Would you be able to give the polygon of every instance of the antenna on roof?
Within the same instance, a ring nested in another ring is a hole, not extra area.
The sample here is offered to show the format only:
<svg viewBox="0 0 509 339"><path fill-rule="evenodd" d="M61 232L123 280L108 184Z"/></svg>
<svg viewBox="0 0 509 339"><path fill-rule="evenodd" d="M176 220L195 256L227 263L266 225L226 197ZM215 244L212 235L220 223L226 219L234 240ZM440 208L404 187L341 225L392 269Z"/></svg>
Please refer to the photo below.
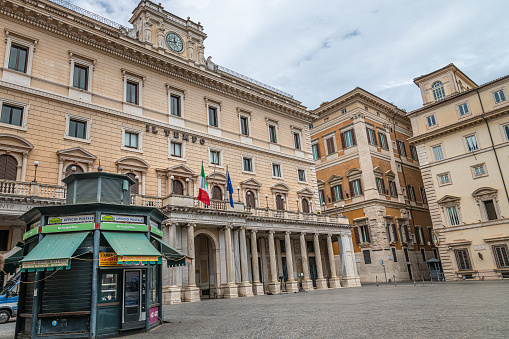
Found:
<svg viewBox="0 0 509 339"><path fill-rule="evenodd" d="M97 172L102 172L103 170L102 166L101 168L100 158L99 160L99 165L97 170L99 171Z"/></svg>

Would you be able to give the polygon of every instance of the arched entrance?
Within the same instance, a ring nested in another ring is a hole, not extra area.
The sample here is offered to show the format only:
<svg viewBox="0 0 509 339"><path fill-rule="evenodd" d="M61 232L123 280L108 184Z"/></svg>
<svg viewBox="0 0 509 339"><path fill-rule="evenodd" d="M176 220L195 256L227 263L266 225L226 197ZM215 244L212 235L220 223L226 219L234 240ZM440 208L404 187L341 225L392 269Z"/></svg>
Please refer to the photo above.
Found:
<svg viewBox="0 0 509 339"><path fill-rule="evenodd" d="M195 257L194 261L196 278L196 284L200 291L200 298L219 298L220 279L219 272L220 272L219 265L220 261L219 254L219 248L216 237L210 230L202 229L195 232Z"/></svg>

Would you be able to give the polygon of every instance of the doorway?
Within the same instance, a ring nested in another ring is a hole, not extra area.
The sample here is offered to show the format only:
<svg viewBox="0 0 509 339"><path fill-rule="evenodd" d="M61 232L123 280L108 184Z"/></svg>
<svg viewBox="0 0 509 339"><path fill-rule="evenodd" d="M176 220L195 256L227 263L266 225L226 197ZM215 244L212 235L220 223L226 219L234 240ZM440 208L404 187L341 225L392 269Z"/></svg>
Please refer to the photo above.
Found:
<svg viewBox="0 0 509 339"><path fill-rule="evenodd" d="M141 327L144 327L145 319L146 288L146 270L137 269L137 270L124 270L123 302L122 323L122 329L129 329Z"/></svg>
<svg viewBox="0 0 509 339"><path fill-rule="evenodd" d="M210 237L204 234L200 234L195 237L195 259L196 265L195 274L196 283L200 290L200 294L201 298L217 298L217 290L216 283L217 279L215 275L216 269L216 260L215 255L216 253L214 244Z"/></svg>
<svg viewBox="0 0 509 339"><path fill-rule="evenodd" d="M310 278L311 279L313 283L313 287L317 288L316 287L317 273L317 269L315 257L309 257L308 260L309 262Z"/></svg>

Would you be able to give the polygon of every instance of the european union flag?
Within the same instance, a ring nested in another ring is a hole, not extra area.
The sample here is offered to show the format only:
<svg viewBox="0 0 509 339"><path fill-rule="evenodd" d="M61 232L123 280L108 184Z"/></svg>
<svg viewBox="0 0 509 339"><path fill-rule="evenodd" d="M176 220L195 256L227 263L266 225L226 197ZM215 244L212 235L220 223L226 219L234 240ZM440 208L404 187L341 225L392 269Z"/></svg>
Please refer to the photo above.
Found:
<svg viewBox="0 0 509 339"><path fill-rule="evenodd" d="M233 196L233 188L230 177L228 169L227 170L227 187L226 189L229 194L229 201L232 208L234 207Z"/></svg>

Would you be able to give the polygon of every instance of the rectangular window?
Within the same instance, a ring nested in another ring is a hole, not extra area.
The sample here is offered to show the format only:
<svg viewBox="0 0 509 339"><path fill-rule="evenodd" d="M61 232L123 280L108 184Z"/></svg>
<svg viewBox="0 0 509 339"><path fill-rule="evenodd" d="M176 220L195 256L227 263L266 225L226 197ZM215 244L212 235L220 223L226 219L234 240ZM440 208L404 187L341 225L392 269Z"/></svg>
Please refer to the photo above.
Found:
<svg viewBox="0 0 509 339"><path fill-rule="evenodd" d="M253 167L252 160L251 158L243 157L243 170L249 172L253 172Z"/></svg>
<svg viewBox="0 0 509 339"><path fill-rule="evenodd" d="M471 270L471 266L467 249L457 249L456 251L455 249L455 254L459 271L467 271Z"/></svg>
<svg viewBox="0 0 509 339"><path fill-rule="evenodd" d="M458 107L460 115L461 116L468 114L469 114L469 112L468 105L465 103L458 106Z"/></svg>
<svg viewBox="0 0 509 339"><path fill-rule="evenodd" d="M295 149L300 150L301 150L301 134L297 132L295 132L293 133L294 145Z"/></svg>
<svg viewBox="0 0 509 339"><path fill-rule="evenodd" d="M347 109L345 108L341 110L341 114L345 114L347 111Z"/></svg>
<svg viewBox="0 0 509 339"><path fill-rule="evenodd" d="M505 94L503 90L500 90L494 93L494 98L496 103L499 103L506 100Z"/></svg>
<svg viewBox="0 0 509 339"><path fill-rule="evenodd" d="M486 214L488 220L494 220L498 219L497 214L493 200L484 200L483 203Z"/></svg>
<svg viewBox="0 0 509 339"><path fill-rule="evenodd" d="M428 203L427 200L426 192L424 188L420 187L421 200L423 204L427 204Z"/></svg>
<svg viewBox="0 0 509 339"><path fill-rule="evenodd" d="M416 146L410 145L410 149L412 158L413 160L418 161L418 157L416 148L414 147Z"/></svg>
<svg viewBox="0 0 509 339"><path fill-rule="evenodd" d="M130 103L135 104L137 105L139 101L138 94L138 88L139 84L134 82L127 81L126 86L126 102Z"/></svg>
<svg viewBox="0 0 509 339"><path fill-rule="evenodd" d="M138 133L127 132L126 130L125 135L124 142L124 146L132 148L138 148Z"/></svg>
<svg viewBox="0 0 509 339"><path fill-rule="evenodd" d="M338 201L343 200L342 193L342 185L338 185L331 187L331 193L333 201Z"/></svg>
<svg viewBox="0 0 509 339"><path fill-rule="evenodd" d="M422 244L421 234L419 232L420 227L416 227L415 230L416 240L418 244Z"/></svg>
<svg viewBox="0 0 509 339"><path fill-rule="evenodd" d="M209 125L214 127L218 127L218 123L217 108L215 107L208 107Z"/></svg>
<svg viewBox="0 0 509 339"><path fill-rule="evenodd" d="M182 158L182 144L180 143L175 142L171 142L171 156L176 157Z"/></svg>
<svg viewBox="0 0 509 339"><path fill-rule="evenodd" d="M277 143L277 137L276 126L274 125L268 125L269 135L269 141L272 143Z"/></svg>
<svg viewBox="0 0 509 339"><path fill-rule="evenodd" d="M475 135L473 135L465 137L467 145L468 151L471 152L478 149L478 146Z"/></svg>
<svg viewBox="0 0 509 339"><path fill-rule="evenodd" d="M368 142L369 144L373 145L378 146L377 144L377 140L375 130L370 128L366 127Z"/></svg>
<svg viewBox="0 0 509 339"><path fill-rule="evenodd" d="M365 226L359 226L358 228L359 238L362 243L369 243L370 241L370 236L368 226L364 225Z"/></svg>
<svg viewBox="0 0 509 339"><path fill-rule="evenodd" d="M281 253L286 253L286 245L285 240L280 240L280 243Z"/></svg>
<svg viewBox="0 0 509 339"><path fill-rule="evenodd" d="M485 175L486 171L485 172L484 163L483 165L475 166L474 169L474 175L476 176L480 176Z"/></svg>
<svg viewBox="0 0 509 339"><path fill-rule="evenodd" d="M298 180L301 182L306 182L306 174L304 169L298 169Z"/></svg>
<svg viewBox="0 0 509 339"><path fill-rule="evenodd" d="M440 184L445 184L450 183L450 178L449 173L447 173L439 175L439 178Z"/></svg>
<svg viewBox="0 0 509 339"><path fill-rule="evenodd" d="M424 262L426 262L427 258L426 260L425 249L421 249L421 255Z"/></svg>
<svg viewBox="0 0 509 339"><path fill-rule="evenodd" d="M432 115L427 117L426 118L428 127L431 127L436 125L436 121L434 115Z"/></svg>
<svg viewBox="0 0 509 339"><path fill-rule="evenodd" d="M86 139L86 122L72 119L70 119L69 122L69 136L82 139Z"/></svg>
<svg viewBox="0 0 509 339"><path fill-rule="evenodd" d="M245 136L249 136L249 118L244 116L241 116L240 119L240 124L241 134Z"/></svg>
<svg viewBox="0 0 509 339"><path fill-rule="evenodd" d="M385 190L385 186L383 178L381 178L377 177L376 180L377 187L379 194L383 194L384 195L386 194Z"/></svg>
<svg viewBox="0 0 509 339"><path fill-rule="evenodd" d="M76 64L74 64L73 86L73 87L78 88L83 90L87 90L88 84L88 67L83 66Z"/></svg>
<svg viewBox="0 0 509 339"><path fill-rule="evenodd" d="M23 108L19 107L11 106L12 105L3 104L2 107L1 116L0 120L2 123L20 126L22 125L23 117Z"/></svg>
<svg viewBox="0 0 509 339"><path fill-rule="evenodd" d="M397 191L395 182L391 180L390 182L389 180L389 187L390 195L396 197L397 195Z"/></svg>
<svg viewBox="0 0 509 339"><path fill-rule="evenodd" d="M454 206L450 207L447 207L446 210L447 215L449 219L449 222L451 226L455 226L460 224L460 222L456 207Z"/></svg>
<svg viewBox="0 0 509 339"><path fill-rule="evenodd" d="M342 133L341 134L342 143L343 149L351 147L356 145L355 134L352 128L349 130Z"/></svg>
<svg viewBox="0 0 509 339"><path fill-rule="evenodd" d="M495 258L496 258L497 266L499 268L509 268L509 260L508 249L507 245L496 245L492 246Z"/></svg>
<svg viewBox="0 0 509 339"><path fill-rule="evenodd" d="M388 146L387 139L385 134L381 132L378 132L380 144L380 147L384 149L388 150Z"/></svg>
<svg viewBox="0 0 509 339"><path fill-rule="evenodd" d="M415 193L414 189L412 185L407 185L407 190L408 198L410 201L414 201L416 200L415 197Z"/></svg>
<svg viewBox="0 0 509 339"><path fill-rule="evenodd" d="M406 248L404 248L404 253L406 262L407 262L411 261L409 259L408 249Z"/></svg>
<svg viewBox="0 0 509 339"><path fill-rule="evenodd" d="M364 260L365 264L371 264L370 250L364 250L363 253Z"/></svg>
<svg viewBox="0 0 509 339"><path fill-rule="evenodd" d="M306 241L306 249L308 253L314 253L314 242L312 241Z"/></svg>
<svg viewBox="0 0 509 339"><path fill-rule="evenodd" d="M351 195L352 197L357 196L362 194L362 189L360 179L355 179L357 180L350 181L350 187Z"/></svg>
<svg viewBox="0 0 509 339"><path fill-rule="evenodd" d="M444 158L441 145L433 147L432 147L435 160L435 161L439 161L444 159Z"/></svg>
<svg viewBox="0 0 509 339"><path fill-rule="evenodd" d="M220 165L220 151L212 150L211 149L209 154L210 160L210 164L216 165Z"/></svg>
<svg viewBox="0 0 509 339"><path fill-rule="evenodd" d="M335 153L334 141L333 137L332 137L325 139L327 148L327 154L330 154Z"/></svg>
<svg viewBox="0 0 509 339"><path fill-rule="evenodd" d="M407 156L405 145L403 141L397 140L397 144L398 150L399 155L405 157Z"/></svg>
<svg viewBox="0 0 509 339"><path fill-rule="evenodd" d="M319 198L320 204L326 203L325 202L324 190L322 189L318 191L319 195Z"/></svg>
<svg viewBox="0 0 509 339"><path fill-rule="evenodd" d="M505 125L504 128L505 134L507 139L509 140L509 125Z"/></svg>
<svg viewBox="0 0 509 339"><path fill-rule="evenodd" d="M282 176L281 173L281 165L279 164L272 164L272 175L275 177L280 178Z"/></svg>
<svg viewBox="0 0 509 339"><path fill-rule="evenodd" d="M397 259L397 255L396 248L392 247L391 249L392 251L394 263L395 262L399 261Z"/></svg>
<svg viewBox="0 0 509 339"><path fill-rule="evenodd" d="M28 54L28 48L12 44L11 47L8 66L9 69L25 73L26 71L27 62Z"/></svg>
<svg viewBox="0 0 509 339"><path fill-rule="evenodd" d="M181 101L180 103L181 98L180 96L172 95L170 97L170 113L171 115L180 117L181 115Z"/></svg>
<svg viewBox="0 0 509 339"><path fill-rule="evenodd" d="M313 160L315 160L320 159L320 155L319 146L318 144L313 144L312 146Z"/></svg>

